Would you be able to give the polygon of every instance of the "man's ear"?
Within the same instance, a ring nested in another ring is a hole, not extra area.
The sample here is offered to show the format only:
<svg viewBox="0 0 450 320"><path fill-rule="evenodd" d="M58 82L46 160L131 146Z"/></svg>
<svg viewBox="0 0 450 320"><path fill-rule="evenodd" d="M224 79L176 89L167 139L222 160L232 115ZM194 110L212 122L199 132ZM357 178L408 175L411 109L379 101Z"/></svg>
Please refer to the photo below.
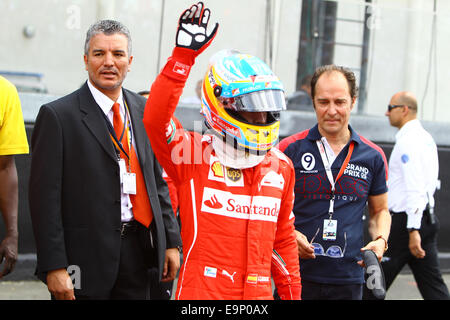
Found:
<svg viewBox="0 0 450 320"><path fill-rule="evenodd" d="M350 111L352 111L356 102L356 97L353 97L352 99L351 108L350 106Z"/></svg>
<svg viewBox="0 0 450 320"><path fill-rule="evenodd" d="M85 70L87 71L88 69L88 65L87 67L88 63L88 59L87 55L84 55Z"/></svg>
<svg viewBox="0 0 450 320"><path fill-rule="evenodd" d="M410 108L406 106L402 108L405 110L402 110L402 115L404 116L408 116L411 112Z"/></svg>
<svg viewBox="0 0 450 320"><path fill-rule="evenodd" d="M133 56L130 56L129 58L128 67L128 71L130 71L130 67L132 63L133 59Z"/></svg>

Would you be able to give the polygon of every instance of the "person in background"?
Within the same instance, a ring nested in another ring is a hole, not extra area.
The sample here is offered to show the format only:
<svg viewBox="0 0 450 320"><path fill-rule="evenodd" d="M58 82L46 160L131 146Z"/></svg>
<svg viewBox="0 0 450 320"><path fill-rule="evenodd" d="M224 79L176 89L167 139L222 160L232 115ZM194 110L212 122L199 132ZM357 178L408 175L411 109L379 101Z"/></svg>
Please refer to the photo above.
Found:
<svg viewBox="0 0 450 320"><path fill-rule="evenodd" d="M423 299L444 300L450 299L448 288L443 280L439 266L437 243L439 224L438 218L434 213L434 194L438 181L439 165L437 147L432 136L423 128L417 117L418 106L416 98L412 92L403 91L397 93L392 96L385 115L389 118L390 125L399 129L395 137L396 141L389 160L389 190L388 194L389 208L392 217L391 236L389 240L389 248L382 262L387 288L392 284L398 274L407 263L411 269Z"/></svg>
<svg viewBox="0 0 450 320"><path fill-rule="evenodd" d="M0 279L11 272L14 268L18 255L18 178L14 155L21 154L28 154L29 148L22 113L20 100L15 86L5 78L0 76L0 210L3 220L5 228L5 237L0 240L0 265L4 264L0 270Z"/></svg>
<svg viewBox="0 0 450 320"><path fill-rule="evenodd" d="M312 75L306 75L301 79L300 86L297 91L296 91L291 95L287 98L287 110L293 110L314 111L313 104L311 97L311 83Z"/></svg>

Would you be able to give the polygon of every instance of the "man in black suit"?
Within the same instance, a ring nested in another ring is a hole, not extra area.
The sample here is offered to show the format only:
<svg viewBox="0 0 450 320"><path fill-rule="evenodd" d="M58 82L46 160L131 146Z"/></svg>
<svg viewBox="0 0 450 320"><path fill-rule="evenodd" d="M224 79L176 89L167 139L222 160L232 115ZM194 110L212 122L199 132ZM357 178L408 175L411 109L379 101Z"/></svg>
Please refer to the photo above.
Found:
<svg viewBox="0 0 450 320"><path fill-rule="evenodd" d="M132 62L130 33L127 28L117 21L104 20L96 23L87 32L84 60L89 79L81 88L66 96L42 106L37 117L32 138L32 158L29 197L32 220L37 249L37 276L45 282L54 299L148 299L148 270L153 264L157 267L163 282L173 280L179 267L179 248L181 244L179 229L172 210L167 186L162 177L160 167L155 158L142 123L146 99L121 87Z"/></svg>

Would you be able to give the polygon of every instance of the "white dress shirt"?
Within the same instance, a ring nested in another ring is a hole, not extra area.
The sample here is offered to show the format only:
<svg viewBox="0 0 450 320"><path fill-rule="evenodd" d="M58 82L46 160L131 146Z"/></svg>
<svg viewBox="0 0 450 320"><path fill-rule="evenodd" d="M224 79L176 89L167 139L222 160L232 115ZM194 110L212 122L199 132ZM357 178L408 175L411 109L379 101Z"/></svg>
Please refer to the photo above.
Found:
<svg viewBox="0 0 450 320"><path fill-rule="evenodd" d="M408 122L400 129L396 135L396 141L389 161L388 196L389 210L396 212L407 212L407 228L419 229L421 224L422 214L428 202L434 207L434 200L433 196L438 182L438 173L439 169L437 147L432 137L422 126L419 120L415 119Z"/></svg>
<svg viewBox="0 0 450 320"><path fill-rule="evenodd" d="M115 102L92 85L88 79L88 86L96 102L108 118L113 125L113 114L112 107ZM121 221L125 222L129 221L133 219L132 204L130 198L128 194L123 192L123 187L121 184ZM120 105L120 112L122 120L124 122L125 108L122 90L121 91L117 101ZM134 138L132 138L132 143L135 148ZM130 123L131 126L131 120Z"/></svg>

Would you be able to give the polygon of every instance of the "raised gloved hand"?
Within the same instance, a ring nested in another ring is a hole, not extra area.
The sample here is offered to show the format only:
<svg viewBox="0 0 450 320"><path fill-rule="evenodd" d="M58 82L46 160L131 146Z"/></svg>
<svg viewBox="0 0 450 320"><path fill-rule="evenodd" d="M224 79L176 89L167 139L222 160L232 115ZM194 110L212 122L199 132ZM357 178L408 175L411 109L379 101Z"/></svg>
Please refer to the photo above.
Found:
<svg viewBox="0 0 450 320"><path fill-rule="evenodd" d="M210 16L210 10L204 7L204 3L200 2L196 5L194 5L184 11L180 17L176 38L176 46L186 48L197 51L197 55L206 49L212 41L217 32L219 24L217 22L211 34L207 35L207 28Z"/></svg>
<svg viewBox="0 0 450 320"><path fill-rule="evenodd" d="M219 25L220 24L216 23L214 29L208 34L207 28L211 13L209 9L204 7L203 2L198 2L198 3L185 10L181 15L178 23L178 27L176 37L176 46L173 51L172 54L163 70L164 74L172 78L180 80L186 80L189 74L191 66L195 63L195 58L209 46L216 35Z"/></svg>

